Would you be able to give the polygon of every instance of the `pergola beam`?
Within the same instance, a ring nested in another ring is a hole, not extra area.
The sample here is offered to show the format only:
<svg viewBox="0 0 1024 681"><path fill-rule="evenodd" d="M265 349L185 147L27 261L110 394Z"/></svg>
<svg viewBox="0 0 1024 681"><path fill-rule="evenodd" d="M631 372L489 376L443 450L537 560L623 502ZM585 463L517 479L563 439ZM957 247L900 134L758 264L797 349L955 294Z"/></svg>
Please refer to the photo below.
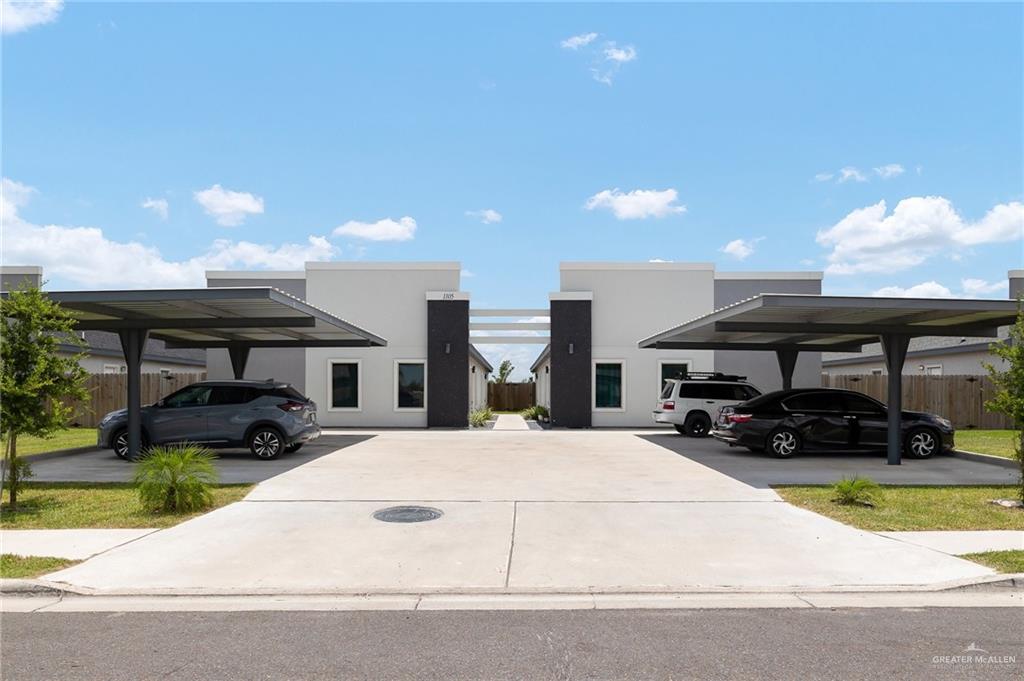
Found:
<svg viewBox="0 0 1024 681"><path fill-rule="evenodd" d="M782 333L805 334L811 331L819 335L838 334L865 335L867 333L924 336L964 336L997 337L997 328L988 320L981 322L948 326L928 326L899 324L849 323L758 322L740 321L733 322L723 321L713 323L716 332L758 334L763 333Z"/></svg>

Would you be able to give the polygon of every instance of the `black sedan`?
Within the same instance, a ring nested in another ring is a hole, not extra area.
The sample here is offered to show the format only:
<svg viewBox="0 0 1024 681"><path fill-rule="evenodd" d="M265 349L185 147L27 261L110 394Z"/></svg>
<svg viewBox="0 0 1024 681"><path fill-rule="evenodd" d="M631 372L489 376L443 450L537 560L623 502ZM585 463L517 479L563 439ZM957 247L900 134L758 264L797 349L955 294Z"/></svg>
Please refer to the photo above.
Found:
<svg viewBox="0 0 1024 681"><path fill-rule="evenodd" d="M768 393L734 406L722 408L711 436L730 445L744 446L754 451L765 451L776 457L787 458L802 452L860 452L885 450L887 445L887 411L885 405L865 395L851 391L828 389L797 389ZM901 431L905 455L911 458L925 458L954 447L954 430L950 421L932 414L902 411Z"/></svg>

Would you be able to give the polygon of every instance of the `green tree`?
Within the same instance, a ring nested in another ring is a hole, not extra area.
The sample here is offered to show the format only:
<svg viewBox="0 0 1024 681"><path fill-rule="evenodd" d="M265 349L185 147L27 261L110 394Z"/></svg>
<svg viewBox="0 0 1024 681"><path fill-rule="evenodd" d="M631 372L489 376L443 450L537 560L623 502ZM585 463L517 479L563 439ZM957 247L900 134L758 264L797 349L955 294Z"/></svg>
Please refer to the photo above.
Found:
<svg viewBox="0 0 1024 681"><path fill-rule="evenodd" d="M1018 431L1015 446L1015 457L1019 465L1018 496L1024 503L1024 309L1019 305L1016 323L1010 327L1008 339L990 345L990 352L1005 363L1005 371L986 362L985 367L991 377L996 389L991 399L986 402L987 408L1007 415L1011 419L1014 429Z"/></svg>
<svg viewBox="0 0 1024 681"><path fill-rule="evenodd" d="M507 383L510 376L514 370L514 366L510 360L506 359L501 362L496 376L492 379L494 383L502 384Z"/></svg>
<svg viewBox="0 0 1024 681"><path fill-rule="evenodd" d="M62 342L82 347L83 343L73 331L73 318L58 304L50 300L36 287L24 285L0 302L3 324L0 342L0 435L6 443L0 485L7 484L11 509L17 508L17 493L22 481L31 475L30 466L18 457L17 446L18 436L25 435L47 438L65 427L73 409L67 403L84 399L87 393L82 385L87 373L79 365L81 353L70 356L58 355L58 345Z"/></svg>

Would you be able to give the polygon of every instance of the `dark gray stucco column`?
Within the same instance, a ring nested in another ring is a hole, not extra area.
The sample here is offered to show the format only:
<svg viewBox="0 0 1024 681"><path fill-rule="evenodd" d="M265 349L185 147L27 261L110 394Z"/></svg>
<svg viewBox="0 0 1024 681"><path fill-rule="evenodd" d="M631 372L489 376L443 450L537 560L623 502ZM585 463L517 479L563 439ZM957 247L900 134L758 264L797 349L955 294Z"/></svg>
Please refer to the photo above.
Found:
<svg viewBox="0 0 1024 681"><path fill-rule="evenodd" d="M591 426L592 374L592 297L590 293L553 293L550 304L551 329L550 352L550 417L553 427L586 428Z"/></svg>
<svg viewBox="0 0 1024 681"><path fill-rule="evenodd" d="M902 372L910 340L909 336L898 334L883 334L881 340L888 376L887 415L887 464L892 465L900 465L902 449L901 416L902 410Z"/></svg>
<svg viewBox="0 0 1024 681"><path fill-rule="evenodd" d="M250 346L233 346L228 348L229 356L235 380L240 380L244 378L244 374L250 352Z"/></svg>
<svg viewBox="0 0 1024 681"><path fill-rule="evenodd" d="M782 390L788 390L792 389L792 380L799 352L796 350L776 350L776 354L782 378Z"/></svg>
<svg viewBox="0 0 1024 681"><path fill-rule="evenodd" d="M468 427L469 397L469 302L467 293L427 293L428 342L427 365L427 427Z"/></svg>
<svg viewBox="0 0 1024 681"><path fill-rule="evenodd" d="M141 363L144 347L149 334L147 329L127 329L119 332L120 339L126 364L127 386L126 406L127 410L128 458L133 459L137 458L140 452L142 443L141 410Z"/></svg>

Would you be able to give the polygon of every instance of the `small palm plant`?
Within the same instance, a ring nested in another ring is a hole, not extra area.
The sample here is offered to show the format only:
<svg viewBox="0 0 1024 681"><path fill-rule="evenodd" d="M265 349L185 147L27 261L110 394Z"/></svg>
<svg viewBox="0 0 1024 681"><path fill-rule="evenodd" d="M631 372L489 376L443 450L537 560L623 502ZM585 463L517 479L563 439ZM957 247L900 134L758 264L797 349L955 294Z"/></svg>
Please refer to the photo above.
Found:
<svg viewBox="0 0 1024 681"><path fill-rule="evenodd" d="M855 476L851 478L844 478L833 484L833 491L835 495L832 500L837 503L847 505L860 505L874 508L882 488L871 479Z"/></svg>
<svg viewBox="0 0 1024 681"><path fill-rule="evenodd" d="M138 490L141 504L149 512L187 513L203 509L213 504L211 486L217 483L218 475L213 463L215 458L211 451L198 445L185 444L172 447L153 447L137 462L133 481Z"/></svg>

